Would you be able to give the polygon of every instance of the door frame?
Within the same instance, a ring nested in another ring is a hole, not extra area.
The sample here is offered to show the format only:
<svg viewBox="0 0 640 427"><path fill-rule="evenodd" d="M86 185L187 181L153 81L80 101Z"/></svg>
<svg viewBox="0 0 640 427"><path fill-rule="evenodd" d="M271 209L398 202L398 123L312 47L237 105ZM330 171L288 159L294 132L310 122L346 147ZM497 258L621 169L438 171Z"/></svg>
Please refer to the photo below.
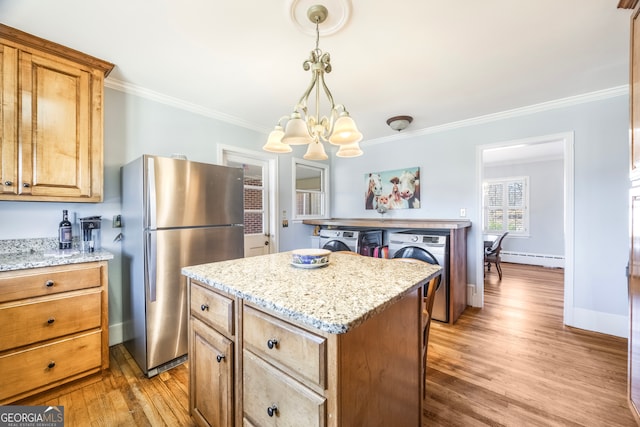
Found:
<svg viewBox="0 0 640 427"><path fill-rule="evenodd" d="M217 164L224 165L225 156L230 154L239 157L266 162L268 164L267 203L267 209L269 217L268 224L270 243L270 253L275 253L279 252L279 229L277 226L277 216L279 201L277 195L279 194L278 189L278 163L276 155L240 148L234 146L222 144L217 144Z"/></svg>
<svg viewBox="0 0 640 427"><path fill-rule="evenodd" d="M563 220L564 236L564 325L574 325L574 309L573 305L574 287L574 224L575 220L574 211L574 133L572 131L556 134L546 135L476 146L476 164L477 180L476 185L478 221L479 226L476 236L475 245L472 249L476 260L476 282L475 291L471 297L471 305L475 307L484 307L484 242L482 236L482 224L484 224L483 194L484 167L483 156L484 150L517 145L529 145L546 142L561 141L563 145L564 216Z"/></svg>

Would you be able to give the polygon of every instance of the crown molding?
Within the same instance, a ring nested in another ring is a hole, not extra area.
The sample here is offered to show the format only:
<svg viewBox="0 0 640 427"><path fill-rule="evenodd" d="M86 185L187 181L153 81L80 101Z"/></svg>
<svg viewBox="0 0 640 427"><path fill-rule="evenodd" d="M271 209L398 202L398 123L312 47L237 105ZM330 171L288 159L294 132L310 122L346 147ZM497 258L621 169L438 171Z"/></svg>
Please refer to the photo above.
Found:
<svg viewBox="0 0 640 427"><path fill-rule="evenodd" d="M403 140L412 137L438 133L455 129L483 124L536 113L561 108L602 100L629 94L629 85L622 85L616 87L564 98L523 107L490 114L477 117L416 130L408 131L403 131L401 135L397 134L386 137L378 138L366 141L362 141L361 144L372 145L393 141Z"/></svg>
<svg viewBox="0 0 640 427"><path fill-rule="evenodd" d="M629 94L629 85L622 85L616 87L564 98L523 107L490 114L477 117L416 130L404 131L400 134L395 134L390 136L363 141L360 144L373 145L393 141L397 141L418 136L433 134L455 129L483 124L536 113L625 95ZM262 133L268 134L271 130L230 115L191 103L144 88L107 77L104 82L106 87L174 107Z"/></svg>
<svg viewBox="0 0 640 427"><path fill-rule="evenodd" d="M105 87L141 97L147 99L173 107L218 120L262 133L268 134L270 130L225 113L210 109L169 96L135 85L124 82L109 77L105 79Z"/></svg>

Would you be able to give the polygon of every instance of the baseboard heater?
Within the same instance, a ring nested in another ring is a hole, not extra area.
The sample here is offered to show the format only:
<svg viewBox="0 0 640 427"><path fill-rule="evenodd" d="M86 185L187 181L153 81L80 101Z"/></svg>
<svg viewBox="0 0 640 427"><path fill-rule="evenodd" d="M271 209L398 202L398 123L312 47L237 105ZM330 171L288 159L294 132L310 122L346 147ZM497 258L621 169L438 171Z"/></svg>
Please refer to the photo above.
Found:
<svg viewBox="0 0 640 427"><path fill-rule="evenodd" d="M564 268L564 256L544 254L539 254L515 252L502 250L500 254L501 261L511 263L534 265L557 268Z"/></svg>

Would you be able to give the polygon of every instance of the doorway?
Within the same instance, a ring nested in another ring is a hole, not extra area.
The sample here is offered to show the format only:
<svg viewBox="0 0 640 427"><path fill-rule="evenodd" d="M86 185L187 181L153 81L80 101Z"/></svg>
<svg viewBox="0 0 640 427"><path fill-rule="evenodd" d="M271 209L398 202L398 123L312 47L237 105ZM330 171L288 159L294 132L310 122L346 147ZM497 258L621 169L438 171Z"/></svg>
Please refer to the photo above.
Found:
<svg viewBox="0 0 640 427"><path fill-rule="evenodd" d="M243 168L244 174L244 256L247 257L270 254L278 251L278 229L275 225L276 199L277 174L276 161L273 157L259 153L241 150L235 147L224 147L220 147L218 158L220 163L227 166Z"/></svg>
<svg viewBox="0 0 640 427"><path fill-rule="evenodd" d="M562 215L561 222L558 232L562 236L554 236L561 239L564 250L564 323L571 325L573 317L573 262L574 257L573 242L574 217L573 210L574 188L573 184L574 144L574 137L572 132L550 135L478 146L477 150L478 170L479 218L480 230L477 235L475 248L477 269L475 292L472 297L472 305L482 307L484 303L484 259L483 255L484 245L483 230L488 209L485 205L483 194L483 184L489 177L489 164L515 165L521 163L543 162L547 159L559 159L562 168L560 181L556 185L562 189L560 201L563 206L557 215ZM533 229L528 237L526 232L521 235L522 243L528 239L533 240L531 236L540 234L540 230ZM529 215L536 215L537 206L529 211Z"/></svg>

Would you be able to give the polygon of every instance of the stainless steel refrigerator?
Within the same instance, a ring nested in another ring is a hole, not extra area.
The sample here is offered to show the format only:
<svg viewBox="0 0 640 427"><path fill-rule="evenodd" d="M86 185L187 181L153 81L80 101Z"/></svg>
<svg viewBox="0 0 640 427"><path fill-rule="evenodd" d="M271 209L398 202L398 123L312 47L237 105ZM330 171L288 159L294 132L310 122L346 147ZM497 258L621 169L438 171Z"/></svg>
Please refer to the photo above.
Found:
<svg viewBox="0 0 640 427"><path fill-rule="evenodd" d="M122 252L124 332L124 344L145 374L150 377L186 361L188 346L188 312L186 280L181 274L181 267L243 257L243 169L162 157L145 155L121 168L122 196Z"/></svg>

